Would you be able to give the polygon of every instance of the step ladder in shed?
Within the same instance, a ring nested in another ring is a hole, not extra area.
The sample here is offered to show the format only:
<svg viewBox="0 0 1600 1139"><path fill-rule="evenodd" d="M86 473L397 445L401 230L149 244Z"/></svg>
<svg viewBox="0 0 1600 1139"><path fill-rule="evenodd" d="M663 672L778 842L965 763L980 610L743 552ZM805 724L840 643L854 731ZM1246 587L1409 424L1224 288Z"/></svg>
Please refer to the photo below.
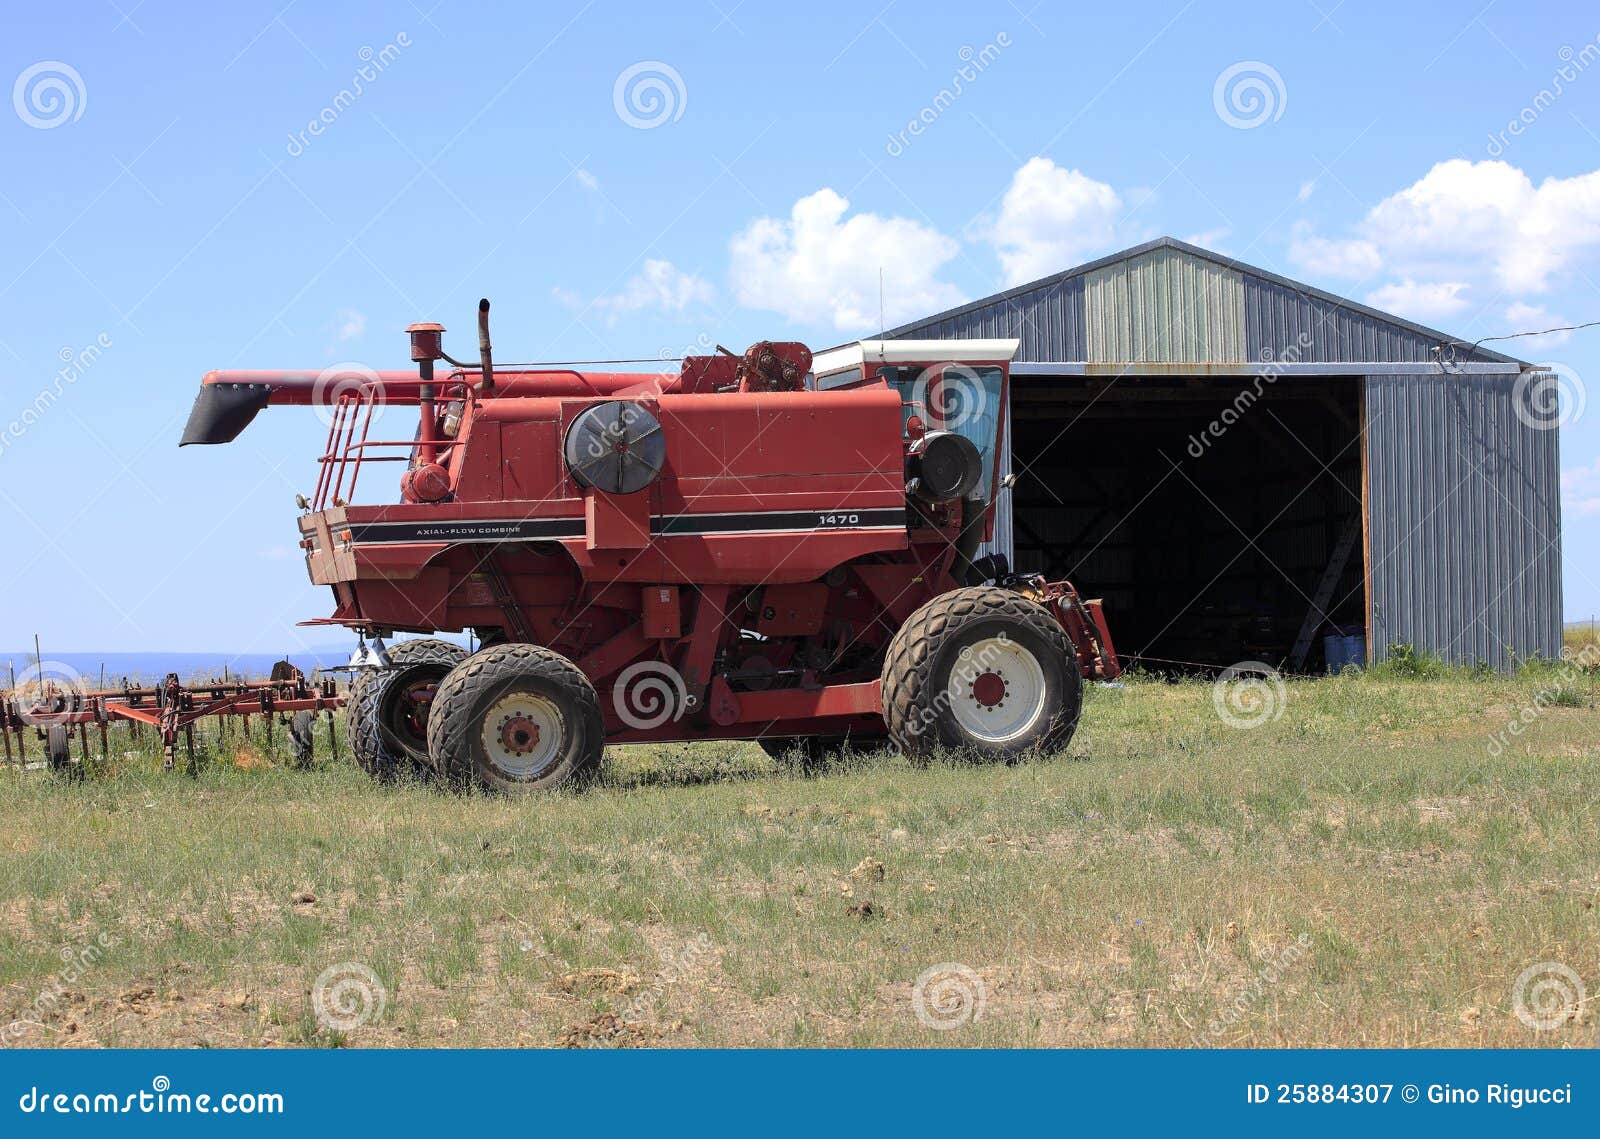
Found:
<svg viewBox="0 0 1600 1139"><path fill-rule="evenodd" d="M1311 604L1290 652L1288 663L1291 671L1297 672L1302 669L1317 630L1327 619L1326 611L1356 543L1361 537L1361 519L1358 512L1350 515L1335 545L1323 574L1312 597Z"/></svg>

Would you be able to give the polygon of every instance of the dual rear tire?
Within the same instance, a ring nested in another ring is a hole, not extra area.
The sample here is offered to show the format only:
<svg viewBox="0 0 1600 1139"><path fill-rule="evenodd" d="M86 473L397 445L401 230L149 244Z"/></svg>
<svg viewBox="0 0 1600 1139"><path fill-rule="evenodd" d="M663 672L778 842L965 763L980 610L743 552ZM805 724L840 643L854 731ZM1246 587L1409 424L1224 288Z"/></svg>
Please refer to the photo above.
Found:
<svg viewBox="0 0 1600 1139"><path fill-rule="evenodd" d="M376 778L387 782L407 775L431 775L427 738L429 711L441 681L468 655L463 647L439 638L420 638L396 643L388 652L390 668L364 671L353 680L346 702L347 736L358 766Z"/></svg>
<svg viewBox="0 0 1600 1139"><path fill-rule="evenodd" d="M589 681L570 660L548 649L525 644L499 644L470 655L461 646L432 637L399 642L389 650L390 667L358 674L346 699L347 736L359 767L384 782L407 776L436 778L457 789L473 785L512 794L549 789L594 770L603 754L604 727L599 698Z"/></svg>

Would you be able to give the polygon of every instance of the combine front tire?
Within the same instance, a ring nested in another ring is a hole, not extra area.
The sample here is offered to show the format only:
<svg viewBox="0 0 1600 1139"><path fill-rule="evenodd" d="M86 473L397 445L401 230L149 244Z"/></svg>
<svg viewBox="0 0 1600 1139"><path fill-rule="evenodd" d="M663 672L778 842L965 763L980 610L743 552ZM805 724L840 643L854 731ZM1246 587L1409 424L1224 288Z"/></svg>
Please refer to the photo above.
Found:
<svg viewBox="0 0 1600 1139"><path fill-rule="evenodd" d="M971 752L984 759L1008 760L1030 749L1050 750L1065 746L1075 730L1081 706L1081 677L1076 655L1062 627L1045 608L1010 590L989 585L952 590L916 610L891 641L882 675L884 717L894 739L908 756L924 755L941 746Z"/></svg>
<svg viewBox="0 0 1600 1139"><path fill-rule="evenodd" d="M510 794L549 790L597 766L604 749L604 722L599 697L590 681L570 660L546 648L513 642L486 648L462 661L440 684L428 721L428 745L437 773L449 784L462 788L474 782L488 789Z"/></svg>
<svg viewBox="0 0 1600 1139"><path fill-rule="evenodd" d="M427 720L435 691L448 672L467 655L464 647L432 637L399 642L388 650L390 668L362 672L352 683L346 702L347 736L359 767L379 779L390 780L408 771L431 775L427 742Z"/></svg>

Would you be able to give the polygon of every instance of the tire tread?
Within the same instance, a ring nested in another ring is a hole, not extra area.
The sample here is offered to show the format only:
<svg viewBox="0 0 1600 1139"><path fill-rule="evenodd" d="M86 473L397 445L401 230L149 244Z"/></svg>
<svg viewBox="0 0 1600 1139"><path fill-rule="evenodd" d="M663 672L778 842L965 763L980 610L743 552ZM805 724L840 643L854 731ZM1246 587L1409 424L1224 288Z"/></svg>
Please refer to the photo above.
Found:
<svg viewBox="0 0 1600 1139"><path fill-rule="evenodd" d="M938 746L937 731L912 732L908 728L919 719L930 723L926 716L938 693L933 674L940 644L973 622L1001 617L1033 629L1060 653L1074 674L1079 667L1075 650L1061 625L1043 606L1012 590L996 586L974 586L953 590L933 599L914 611L890 642L882 672L883 714L892 737L906 755L923 755ZM1074 689L1079 695L1052 723L1036 746L1047 751L1064 745L1075 732L1081 707L1081 684Z"/></svg>
<svg viewBox="0 0 1600 1139"><path fill-rule="evenodd" d="M589 717L593 746L589 755L582 757L571 778L579 778L598 765L603 753L604 730L598 694L589 679L567 657L541 646L518 642L494 645L480 650L459 663L442 681L430 710L428 731L429 751L436 775L447 785L460 789L471 786L476 777L473 748L474 708L488 689L513 677L538 679L552 685L554 698L573 711Z"/></svg>
<svg viewBox="0 0 1600 1139"><path fill-rule="evenodd" d="M351 751L362 770L378 779L393 779L408 767L406 757L395 754L383 741L376 715L378 706L401 666L433 663L453 666L468 655L466 650L455 643L438 638L417 638L396 643L387 653L393 667L389 669L371 669L360 672L352 681L345 702L346 734Z"/></svg>

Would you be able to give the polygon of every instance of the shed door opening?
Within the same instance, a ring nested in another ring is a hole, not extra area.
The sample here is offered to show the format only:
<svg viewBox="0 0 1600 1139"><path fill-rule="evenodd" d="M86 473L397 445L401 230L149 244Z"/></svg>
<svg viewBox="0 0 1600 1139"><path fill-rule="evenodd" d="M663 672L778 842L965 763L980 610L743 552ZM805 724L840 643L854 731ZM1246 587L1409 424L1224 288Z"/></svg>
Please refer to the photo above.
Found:
<svg viewBox="0 0 1600 1139"><path fill-rule="evenodd" d="M1102 378L1016 376L1012 389L1014 567L1072 581L1086 597L1102 596L1118 652L1155 671L1260 661L1288 671L1324 669L1324 633L1363 634L1366 626L1359 379L1352 378Z"/></svg>

